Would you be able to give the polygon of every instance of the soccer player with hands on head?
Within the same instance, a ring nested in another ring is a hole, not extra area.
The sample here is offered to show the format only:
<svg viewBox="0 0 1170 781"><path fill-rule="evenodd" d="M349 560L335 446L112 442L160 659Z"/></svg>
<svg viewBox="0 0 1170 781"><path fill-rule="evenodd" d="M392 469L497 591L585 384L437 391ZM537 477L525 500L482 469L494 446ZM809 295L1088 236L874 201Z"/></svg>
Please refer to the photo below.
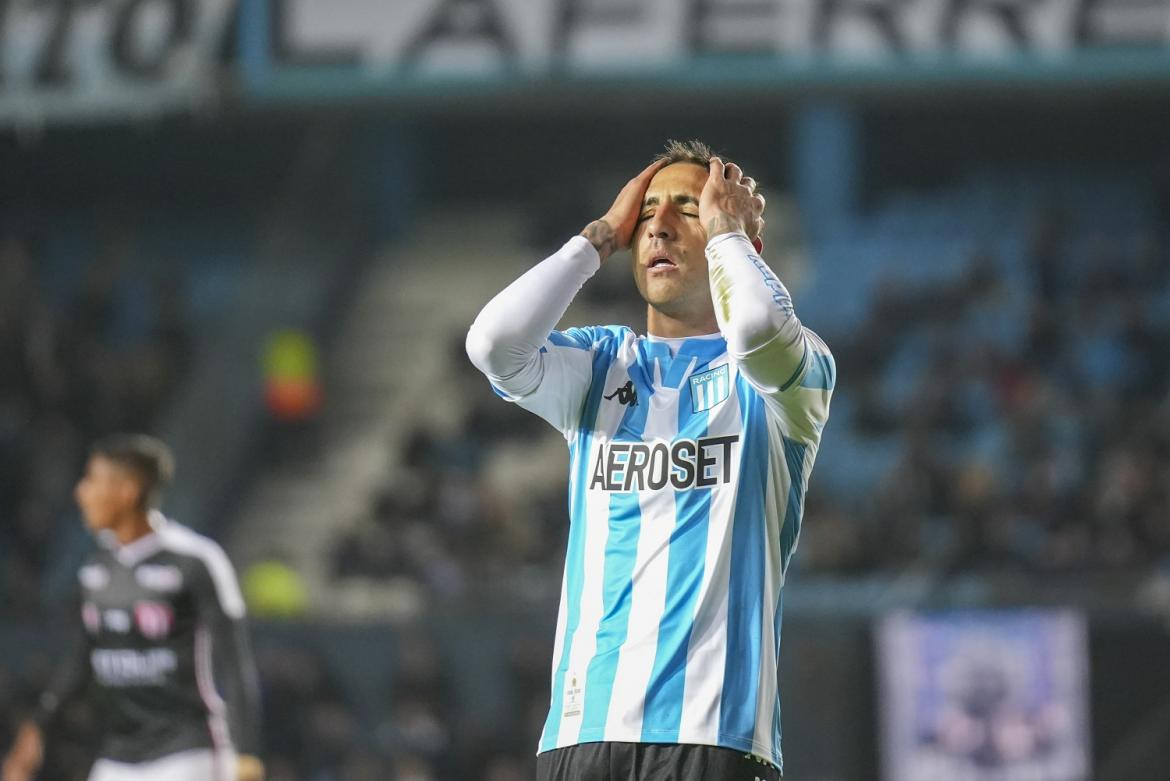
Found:
<svg viewBox="0 0 1170 781"><path fill-rule="evenodd" d="M789 292L761 257L764 199L741 168L694 142L669 142L664 153L623 187L608 212L489 301L468 331L467 352L501 397L541 416L564 435L570 450L570 528L554 648L550 708L538 749L538 780L549 781L584 779L779 779L782 766L777 676L781 611L780 590L799 536L804 496L835 386L836 366L825 343L797 319ZM645 336L621 325L556 330L577 292L614 252L630 248L635 287L648 305Z"/></svg>

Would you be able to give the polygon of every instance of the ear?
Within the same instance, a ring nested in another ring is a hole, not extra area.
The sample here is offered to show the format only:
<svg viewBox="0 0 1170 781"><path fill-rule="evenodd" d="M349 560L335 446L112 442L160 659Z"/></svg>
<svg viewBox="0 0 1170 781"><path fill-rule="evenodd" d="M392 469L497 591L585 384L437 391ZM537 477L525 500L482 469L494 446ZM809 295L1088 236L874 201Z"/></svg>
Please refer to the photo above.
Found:
<svg viewBox="0 0 1170 781"><path fill-rule="evenodd" d="M762 255L764 246L763 239L758 236L751 240L752 245L758 254Z"/></svg>

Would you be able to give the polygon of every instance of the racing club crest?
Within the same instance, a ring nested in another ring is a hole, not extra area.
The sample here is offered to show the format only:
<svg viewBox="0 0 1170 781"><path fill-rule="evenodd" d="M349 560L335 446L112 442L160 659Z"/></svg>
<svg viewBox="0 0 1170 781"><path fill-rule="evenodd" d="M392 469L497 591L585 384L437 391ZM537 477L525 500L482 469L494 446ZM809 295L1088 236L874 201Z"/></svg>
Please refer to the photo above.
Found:
<svg viewBox="0 0 1170 781"><path fill-rule="evenodd" d="M689 377L693 413L698 413L711 409L726 399L729 395L730 388L728 366L725 364L716 368Z"/></svg>

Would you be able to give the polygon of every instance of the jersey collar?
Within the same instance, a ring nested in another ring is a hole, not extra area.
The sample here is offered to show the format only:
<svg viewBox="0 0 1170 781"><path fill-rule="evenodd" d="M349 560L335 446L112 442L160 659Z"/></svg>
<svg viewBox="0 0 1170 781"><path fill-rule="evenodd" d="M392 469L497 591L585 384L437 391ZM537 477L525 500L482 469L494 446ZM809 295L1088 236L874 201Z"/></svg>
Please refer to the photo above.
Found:
<svg viewBox="0 0 1170 781"><path fill-rule="evenodd" d="M148 517L152 531L126 545L119 544L115 535L108 531L103 531L98 534L98 540L101 545L110 551L119 562L127 567L131 567L147 558L162 549L162 542L159 534L169 523L168 519L160 512L152 509Z"/></svg>
<svg viewBox="0 0 1170 781"><path fill-rule="evenodd" d="M675 338L648 335L641 341L642 361L652 373L652 385L680 389L689 374L697 368L704 366L727 352L726 341L721 333Z"/></svg>
<svg viewBox="0 0 1170 781"><path fill-rule="evenodd" d="M647 334L645 338L652 343L664 344L669 348L672 354L676 354L684 348L693 351L708 347L712 348L717 344L722 342L724 338L722 332L716 332L709 334L705 334L686 337L667 337L651 334Z"/></svg>

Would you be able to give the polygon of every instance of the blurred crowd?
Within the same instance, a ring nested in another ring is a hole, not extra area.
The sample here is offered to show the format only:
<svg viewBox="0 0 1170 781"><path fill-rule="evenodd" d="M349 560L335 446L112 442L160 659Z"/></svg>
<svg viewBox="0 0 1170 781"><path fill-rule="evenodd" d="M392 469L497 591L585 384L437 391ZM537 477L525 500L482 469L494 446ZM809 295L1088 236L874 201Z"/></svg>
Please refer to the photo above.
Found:
<svg viewBox="0 0 1170 781"><path fill-rule="evenodd" d="M827 332L842 378L833 404L841 410L826 430L827 447L876 453L867 468L821 477L842 463L826 458L811 480L798 568L817 573L844 574L930 569L943 574L995 570L1146 571L1170 558L1170 252L1154 230L1143 236L1094 235L1055 207L1037 212L1021 258L998 257L988 250L973 251L962 272L942 281L918 282L913 276L889 278L872 290L864 323L845 333ZM555 593L567 529L565 484L535 490L521 502L502 503L485 470L501 447L557 436L542 420L495 398L456 344L450 359L467 414L453 434L420 425L400 447L403 468L387 481L370 511L373 521L339 539L332 566L339 577L407 580L438 599L471 599L515 582L517 573L530 572ZM604 299L625 300L607 288Z"/></svg>
<svg viewBox="0 0 1170 781"><path fill-rule="evenodd" d="M346 683L337 660L305 647L258 635L257 662L261 672L264 713L289 714L285 719L265 719L264 743L270 781L434 781L450 778L481 778L485 781L519 781L532 777L535 768L529 730L516 727L524 723L522 694L531 688L529 660L523 656L532 643L516 644L503 684L515 695L515 707L490 721L468 717L467 693L455 685L448 669L459 650L440 640L430 625L413 624L396 627L386 690L377 692L374 707L358 708L352 682Z"/></svg>
<svg viewBox="0 0 1170 781"><path fill-rule="evenodd" d="M0 425L0 562L0 603L15 612L35 612L41 608L41 580L63 524L78 522L72 503L72 487L79 476L88 444L100 435L119 430L149 430L159 411L180 383L191 359L192 341L182 285L165 263L159 270L137 259L131 232L110 230L95 252L79 253L70 263L55 263L36 238L0 234Z"/></svg>
<svg viewBox="0 0 1170 781"><path fill-rule="evenodd" d="M1170 558L1170 253L1153 232L1141 237L1089 236L1055 208L1038 213L1021 263L1009 265L987 252L975 252L962 276L946 284L923 285L908 279L875 290L867 319L852 337L834 343L842 379L839 397L851 406L850 428L826 433L858 445L887 442L892 459L876 482L846 500L815 491L810 498L804 564L812 569L840 573L931 568L944 573L1013 569L1019 571L1146 571Z"/></svg>
<svg viewBox="0 0 1170 781"><path fill-rule="evenodd" d="M399 444L398 467L377 493L371 508L370 521L340 538L332 559L336 577L405 580L418 585L429 596L448 601L463 602L514 596L523 591L527 575L539 580L541 592L548 593L548 577L558 578L567 533L565 488L561 480L530 490L521 502L505 500L484 473L497 447L536 442L551 431L545 422L497 398L481 375L465 360L461 333L453 349L453 373L462 398L463 417L453 433L443 433L421 424Z"/></svg>

